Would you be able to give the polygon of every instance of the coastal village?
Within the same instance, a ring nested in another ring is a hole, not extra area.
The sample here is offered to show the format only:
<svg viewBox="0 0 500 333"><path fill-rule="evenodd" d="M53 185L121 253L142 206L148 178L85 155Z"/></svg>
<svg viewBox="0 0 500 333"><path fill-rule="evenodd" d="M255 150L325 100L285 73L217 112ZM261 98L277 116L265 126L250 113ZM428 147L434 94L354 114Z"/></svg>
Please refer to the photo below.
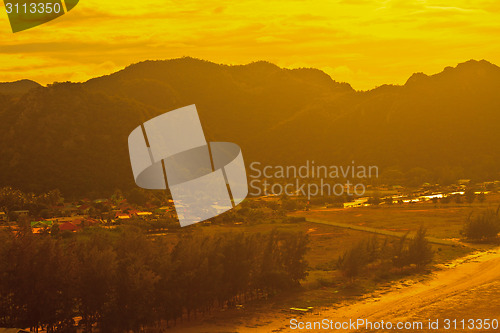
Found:
<svg viewBox="0 0 500 333"><path fill-rule="evenodd" d="M171 220L176 217L175 211L172 200L167 200L166 205L158 206L148 203L143 206L128 203L127 199L121 198L117 200L113 197L109 199L97 199L93 200L85 198L76 202L60 202L49 207L47 214L52 215L45 218L40 216L36 217L30 214L30 210L25 209L21 210L15 210L8 212L0 211L0 223L6 226L15 227L23 222L31 227L33 233L42 233L52 231L55 226L62 232L76 232L86 227L98 225L105 226L111 228L123 221L131 220L156 221L160 219L166 219Z"/></svg>
<svg viewBox="0 0 500 333"><path fill-rule="evenodd" d="M92 199L86 198L77 201L67 202L61 197L58 202L35 214L28 209L12 210L0 209L0 226L16 229L22 225L30 227L33 233L61 232L66 233L78 232L86 227L99 225L110 229L122 223L139 223L143 221L149 224L158 224L163 231L178 228L177 216L173 200L166 198L160 201L151 202L147 201L142 204L132 203L121 196L114 195L109 198ZM291 210L308 210L312 208L342 208L346 209L378 205L412 205L431 201L435 204L453 202L457 203L466 202L471 200L484 201L485 196L500 189L500 181L483 182L472 185L467 178L449 186L444 186L426 183L417 189L411 190L401 186L382 185L378 186L367 185L367 194L363 197L337 198L327 200L323 197L318 197L308 200L299 196L290 197L289 201L295 201L291 208L283 208L283 200L279 196L271 195L257 197L249 199L261 207L271 207L275 210L282 208L282 215ZM239 220L234 223L242 224Z"/></svg>

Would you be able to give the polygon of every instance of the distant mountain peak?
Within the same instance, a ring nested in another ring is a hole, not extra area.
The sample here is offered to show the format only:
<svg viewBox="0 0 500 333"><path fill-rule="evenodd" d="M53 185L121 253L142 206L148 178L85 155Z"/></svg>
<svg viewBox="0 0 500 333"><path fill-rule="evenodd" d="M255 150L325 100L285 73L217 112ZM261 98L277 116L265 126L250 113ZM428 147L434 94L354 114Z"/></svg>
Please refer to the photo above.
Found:
<svg viewBox="0 0 500 333"><path fill-rule="evenodd" d="M138 80L153 80L167 85L174 84L178 79L191 86L199 84L206 80L210 81L209 86L214 86L215 81L221 84L228 84L234 88L241 85L246 86L251 85L255 86L257 81L282 80L279 85L287 84L296 81L307 86L319 88L326 91L347 92L355 91L350 84L336 81L323 71L313 68L304 68L292 69L282 68L268 61L257 61L241 65L233 65L219 64L205 60L189 57L184 57L166 60L148 60L133 64L117 72L87 81L88 85L102 87L99 83L106 83L109 79L121 81Z"/></svg>
<svg viewBox="0 0 500 333"><path fill-rule="evenodd" d="M477 67L475 68L482 67L484 68L499 67L484 59L480 60L471 59L471 60L466 61L458 64L456 68L473 67Z"/></svg>
<svg viewBox="0 0 500 333"><path fill-rule="evenodd" d="M252 62L250 63L245 65L241 65L239 66L246 67L257 67L269 69L281 69L277 65L268 61L261 60L259 61Z"/></svg>
<svg viewBox="0 0 500 333"><path fill-rule="evenodd" d="M428 78L429 76L425 74L422 72L418 72L413 74L412 75L407 81L406 80L405 86L408 86L419 82Z"/></svg>
<svg viewBox="0 0 500 333"><path fill-rule="evenodd" d="M42 86L38 83L34 81L26 79L10 82L0 82L0 93L8 95L21 95L26 93L32 89L35 88L40 87Z"/></svg>
<svg viewBox="0 0 500 333"><path fill-rule="evenodd" d="M412 87L429 84L431 82L440 82L446 84L452 84L460 81L464 82L467 81L472 82L493 79L500 79L500 67L497 66L485 60L476 60L472 59L465 62L459 63L456 67L448 66L444 68L441 72L431 75L427 75L421 72L415 73L409 78L405 84L408 87Z"/></svg>
<svg viewBox="0 0 500 333"><path fill-rule="evenodd" d="M36 82L32 80L26 79L21 79L21 80L5 82L0 82L0 85L9 84L30 84L41 85Z"/></svg>

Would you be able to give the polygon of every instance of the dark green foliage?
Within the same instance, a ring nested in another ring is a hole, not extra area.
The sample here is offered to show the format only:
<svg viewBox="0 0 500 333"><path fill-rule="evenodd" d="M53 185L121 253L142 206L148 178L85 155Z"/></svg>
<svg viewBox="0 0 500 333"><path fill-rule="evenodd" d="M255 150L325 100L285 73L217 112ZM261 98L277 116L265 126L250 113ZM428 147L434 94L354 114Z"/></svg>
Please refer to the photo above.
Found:
<svg viewBox="0 0 500 333"><path fill-rule="evenodd" d="M74 315L72 294L73 290L73 282L71 278L74 274L72 259L64 250L62 244L53 240L50 236L38 237L29 233L21 233L15 238L11 233L0 233L0 316L0 326L5 327L17 326L34 328L43 325L52 328L61 321L70 320Z"/></svg>
<svg viewBox="0 0 500 333"><path fill-rule="evenodd" d="M337 267L348 281L353 282L355 278L367 272L366 268L369 264L378 263L384 269L392 266L398 269L408 266L413 265L418 269L422 269L432 261L434 255L430 245L425 237L426 233L425 229L421 227L413 238L408 238L408 234L396 241L390 241L386 237L382 242L375 237L360 241L352 247L344 252L337 260Z"/></svg>
<svg viewBox="0 0 500 333"><path fill-rule="evenodd" d="M17 214L14 214L13 211L22 210L29 210L31 216L47 217L51 216L50 211L46 209L57 204L64 199L63 199L59 190L53 190L39 195L35 195L32 193L24 193L11 187L0 188L0 209L9 212L9 218L14 221L17 220Z"/></svg>
<svg viewBox="0 0 500 333"><path fill-rule="evenodd" d="M400 268L410 265L415 265L417 269L421 269L432 262L434 254L431 246L426 237L426 229L422 226L421 226L414 237L409 238L407 233L404 237L403 236L394 248L392 261L395 267Z"/></svg>
<svg viewBox="0 0 500 333"><path fill-rule="evenodd" d="M407 256L409 264L415 265L420 269L427 265L431 263L434 255L432 248L426 238L426 230L422 225L418 230L416 235L409 241Z"/></svg>
<svg viewBox="0 0 500 333"><path fill-rule="evenodd" d="M365 249L364 243L362 241L350 249L345 252L338 260L337 266L342 272L345 277L351 281L357 276L358 276L361 270L368 261Z"/></svg>
<svg viewBox="0 0 500 333"><path fill-rule="evenodd" d="M407 251L406 247L405 247L408 236L408 231L404 236L400 238L393 248L392 262L395 267L400 268L405 267L403 266L408 265Z"/></svg>
<svg viewBox="0 0 500 333"><path fill-rule="evenodd" d="M352 282L361 272L366 265L382 257L386 250L386 242L380 244L375 236L368 239L360 241L351 248L344 252L344 254L339 257L337 261L337 266L348 280Z"/></svg>
<svg viewBox="0 0 500 333"><path fill-rule="evenodd" d="M35 327L45 326L49 330L72 326L72 317L81 316L83 326L88 333L97 325L102 332L119 332L138 331L147 326L153 326L161 321L172 322L180 318L210 311L217 307L231 306L239 302L296 286L306 275L307 264L304 260L308 242L306 234L274 231L267 234L255 234L231 233L212 236L204 236L190 232L180 233L178 242L173 245L164 239L150 240L134 226L124 226L114 231L107 231L97 228L87 229L83 232L60 238L48 235L34 235L28 232L15 234L8 232L0 232L0 326Z"/></svg>
<svg viewBox="0 0 500 333"><path fill-rule="evenodd" d="M469 215L467 219L462 233L468 240L477 241L486 241L493 240L497 238L500 231L500 225L499 208L496 211L489 209L485 211L476 216Z"/></svg>

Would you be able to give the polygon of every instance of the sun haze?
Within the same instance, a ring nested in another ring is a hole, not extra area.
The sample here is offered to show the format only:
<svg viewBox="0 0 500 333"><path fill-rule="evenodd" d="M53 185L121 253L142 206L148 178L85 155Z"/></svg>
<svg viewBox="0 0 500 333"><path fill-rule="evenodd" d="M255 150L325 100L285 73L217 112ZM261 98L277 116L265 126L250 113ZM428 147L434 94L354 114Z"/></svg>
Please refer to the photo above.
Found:
<svg viewBox="0 0 500 333"><path fill-rule="evenodd" d="M243 64L258 60L267 60L284 68L313 67L321 69L338 81L349 82L355 89L363 90L387 83L402 84L414 72L434 73L469 59L484 59L500 64L500 2L493 0L339 0L335 1L269 0L236 1L216 0L154 0L136 1L84 0L71 12L47 24L15 34L11 32L5 12L0 20L0 82L29 78L45 84L55 81L81 81L96 76L110 73L132 63L148 59L166 59L189 56L227 64Z"/></svg>

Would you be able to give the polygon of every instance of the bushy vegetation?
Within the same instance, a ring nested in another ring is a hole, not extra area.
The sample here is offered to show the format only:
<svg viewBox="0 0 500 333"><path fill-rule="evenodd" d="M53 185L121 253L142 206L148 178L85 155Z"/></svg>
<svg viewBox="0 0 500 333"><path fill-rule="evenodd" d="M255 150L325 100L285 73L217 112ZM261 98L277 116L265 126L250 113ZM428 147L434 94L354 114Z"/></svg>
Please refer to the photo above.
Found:
<svg viewBox="0 0 500 333"><path fill-rule="evenodd" d="M422 226L413 238L408 239L407 234L396 242L389 242L387 238L382 241L375 237L363 240L344 252L337 260L337 266L345 277L351 282L365 270L369 263L379 262L381 267L387 267L389 265L397 269L401 269L408 266L414 266L417 270L421 270L432 261L434 254L430 245L425 237L426 231Z"/></svg>
<svg viewBox="0 0 500 333"><path fill-rule="evenodd" d="M500 220L499 213L500 207L495 211L490 209L486 210L475 216L469 215L467 219L462 233L468 240L475 241L489 241L497 239L500 232Z"/></svg>
<svg viewBox="0 0 500 333"><path fill-rule="evenodd" d="M372 239L360 241L351 248L347 250L344 254L340 256L337 262L337 266L341 271L344 276L351 282L355 279L354 278L360 274L362 269L369 263L373 261L378 255L380 250L378 242L376 238L370 238Z"/></svg>
<svg viewBox="0 0 500 333"><path fill-rule="evenodd" d="M129 226L110 231L92 228L71 237L56 237L49 235L34 235L27 230L22 230L16 235L10 232L0 232L0 327L30 327L35 330L42 327L49 332L73 332L73 317L81 316L81 323L88 333L96 326L103 332L126 332L156 325L173 323L179 319L210 311L218 307L231 306L243 301L268 295L296 286L307 275L305 257L308 241L306 234L274 231L264 234L231 233L212 236L203 236L190 232L181 233L177 242L169 242L164 238L152 240L136 229Z"/></svg>
<svg viewBox="0 0 500 333"><path fill-rule="evenodd" d="M59 190L52 190L48 192L37 195L30 193L25 193L11 187L0 188L0 211L4 210L8 212L19 210L29 210L31 215L39 215L41 211L59 203L62 198Z"/></svg>
<svg viewBox="0 0 500 333"><path fill-rule="evenodd" d="M415 265L419 269L421 269L430 263L431 263L434 255L432 248L426 238L426 230L424 227L420 227L415 236L406 243L407 235L403 237L394 251L393 262L394 266L400 268L410 265Z"/></svg>

